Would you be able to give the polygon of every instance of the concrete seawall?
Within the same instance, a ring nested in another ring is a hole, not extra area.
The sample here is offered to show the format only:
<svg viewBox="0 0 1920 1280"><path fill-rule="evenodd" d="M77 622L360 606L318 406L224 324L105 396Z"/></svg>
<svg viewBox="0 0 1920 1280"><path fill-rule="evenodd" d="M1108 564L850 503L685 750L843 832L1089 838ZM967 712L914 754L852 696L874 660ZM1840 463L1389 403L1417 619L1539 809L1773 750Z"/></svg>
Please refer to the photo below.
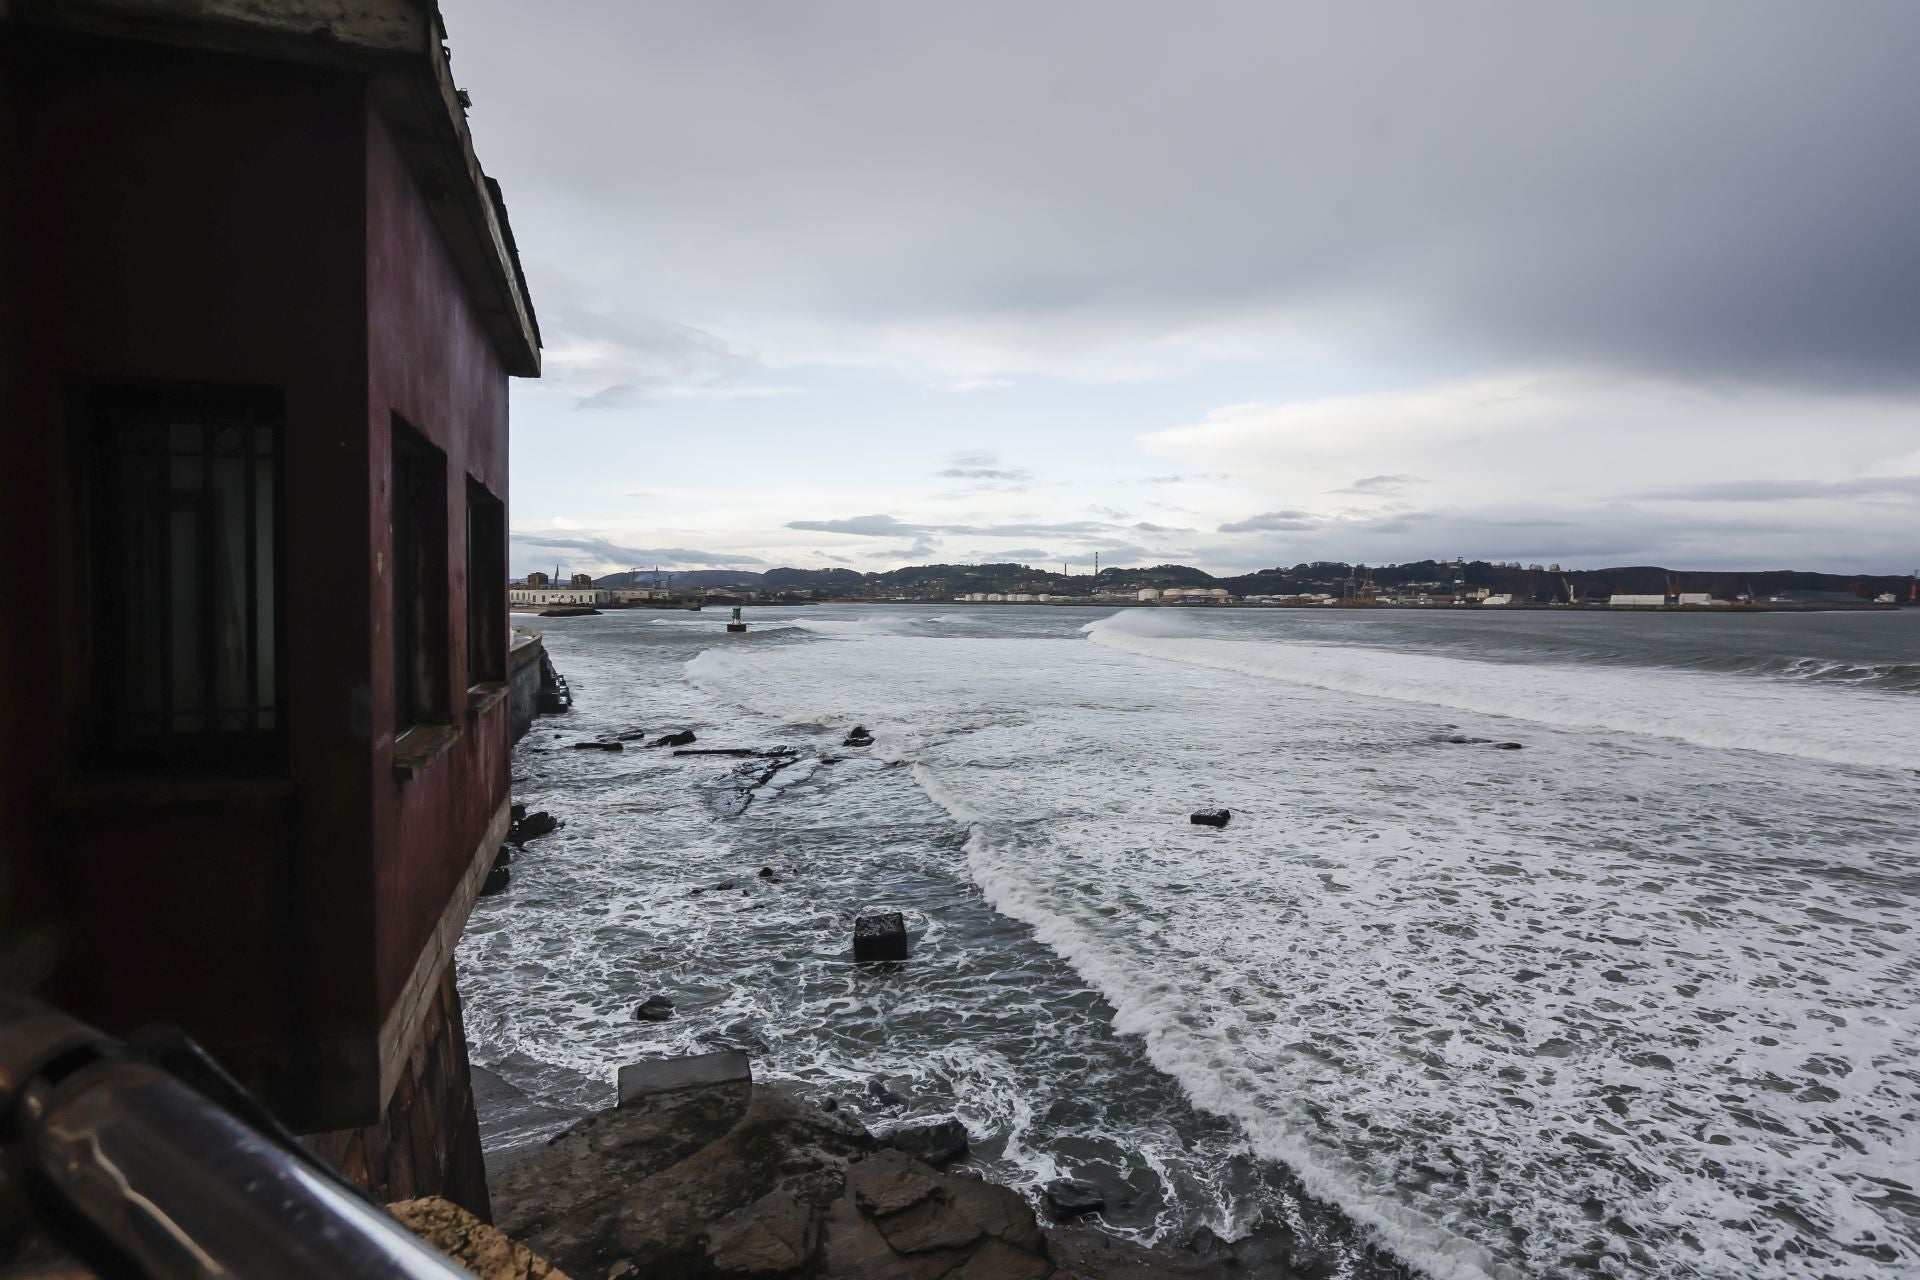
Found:
<svg viewBox="0 0 1920 1280"><path fill-rule="evenodd" d="M514 626L509 664L509 693L512 741L518 742L525 735L538 711L543 677L544 646L540 634L530 628Z"/></svg>

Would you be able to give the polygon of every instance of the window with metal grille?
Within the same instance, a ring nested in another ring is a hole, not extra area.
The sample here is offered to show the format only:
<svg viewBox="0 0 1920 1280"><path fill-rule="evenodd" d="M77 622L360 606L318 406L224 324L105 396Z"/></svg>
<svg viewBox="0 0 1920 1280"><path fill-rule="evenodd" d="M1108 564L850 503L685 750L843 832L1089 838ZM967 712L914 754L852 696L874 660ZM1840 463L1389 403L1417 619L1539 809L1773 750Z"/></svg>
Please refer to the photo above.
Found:
<svg viewBox="0 0 1920 1280"><path fill-rule="evenodd" d="M286 733L281 615L283 399L279 391L213 386L87 382L77 388L86 450L82 499L90 528L85 565L92 607L88 751L97 765L276 767L284 762Z"/></svg>

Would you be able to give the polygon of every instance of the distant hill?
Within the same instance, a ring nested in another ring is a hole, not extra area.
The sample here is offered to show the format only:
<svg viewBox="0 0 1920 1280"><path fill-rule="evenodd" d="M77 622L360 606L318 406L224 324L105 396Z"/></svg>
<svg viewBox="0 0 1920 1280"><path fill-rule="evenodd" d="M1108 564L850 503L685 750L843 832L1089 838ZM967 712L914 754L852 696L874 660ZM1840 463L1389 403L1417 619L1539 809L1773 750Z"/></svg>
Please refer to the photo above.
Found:
<svg viewBox="0 0 1920 1280"><path fill-rule="evenodd" d="M1020 592L1077 595L1144 587L1222 587L1236 595L1314 593L1341 594L1347 584L1370 578L1376 587L1441 591L1487 589L1526 600L1602 597L1617 593L1707 592L1722 599L1745 593L1810 600L1870 599L1887 591L1906 602L1910 579L1903 575L1841 575L1786 570L1706 571L1637 566L1559 570L1518 568L1485 561L1443 562L1427 561L1371 566L1329 561L1308 562L1221 577L1190 566L1170 564L1068 575L1015 562L920 565L867 574L848 569L698 570L663 575L676 588L742 588L762 593L809 592L817 597L941 599L976 592ZM651 586L654 573L625 571L596 578L596 585L608 587Z"/></svg>

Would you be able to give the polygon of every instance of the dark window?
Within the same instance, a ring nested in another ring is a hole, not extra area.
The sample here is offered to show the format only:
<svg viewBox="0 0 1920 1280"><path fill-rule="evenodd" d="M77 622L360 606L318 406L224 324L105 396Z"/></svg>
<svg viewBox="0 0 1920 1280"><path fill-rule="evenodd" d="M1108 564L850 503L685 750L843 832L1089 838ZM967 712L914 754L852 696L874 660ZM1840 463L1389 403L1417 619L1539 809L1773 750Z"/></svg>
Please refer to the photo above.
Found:
<svg viewBox="0 0 1920 1280"><path fill-rule="evenodd" d="M444 455L397 417L392 422L391 474L392 598L394 649L396 735L415 725L447 721L447 469Z"/></svg>
<svg viewBox="0 0 1920 1280"><path fill-rule="evenodd" d="M76 388L86 447L82 496L89 532L84 563L91 597L89 721L86 743L94 764L273 767L284 762L285 727L280 586L283 400L277 391L201 386L90 382Z"/></svg>
<svg viewBox="0 0 1920 1280"><path fill-rule="evenodd" d="M508 630L505 508L502 502L471 477L467 486L467 596L469 685L506 680L506 646Z"/></svg>

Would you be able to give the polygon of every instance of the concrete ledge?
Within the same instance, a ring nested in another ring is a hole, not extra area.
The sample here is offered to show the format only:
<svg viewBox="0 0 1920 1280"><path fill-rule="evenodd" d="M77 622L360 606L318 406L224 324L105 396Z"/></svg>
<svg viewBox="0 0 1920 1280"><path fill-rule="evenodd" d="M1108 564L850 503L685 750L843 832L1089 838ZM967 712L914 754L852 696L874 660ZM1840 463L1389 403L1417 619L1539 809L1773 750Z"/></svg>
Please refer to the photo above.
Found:
<svg viewBox="0 0 1920 1280"><path fill-rule="evenodd" d="M750 1084L753 1079L748 1054L736 1051L720 1051L676 1058L646 1060L621 1067L618 1073L618 1105L624 1107L637 1100L651 1095L730 1084Z"/></svg>

